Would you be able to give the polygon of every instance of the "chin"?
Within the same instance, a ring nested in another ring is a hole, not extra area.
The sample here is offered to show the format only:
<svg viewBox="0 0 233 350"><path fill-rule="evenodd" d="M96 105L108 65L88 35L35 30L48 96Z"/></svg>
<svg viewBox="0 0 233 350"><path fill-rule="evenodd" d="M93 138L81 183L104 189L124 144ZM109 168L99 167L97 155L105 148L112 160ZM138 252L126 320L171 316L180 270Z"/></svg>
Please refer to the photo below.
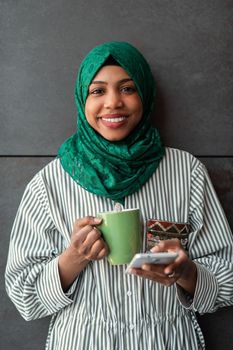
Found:
<svg viewBox="0 0 233 350"><path fill-rule="evenodd" d="M118 136L119 137L115 136L108 136L108 137L101 135L102 137L111 142L118 142L124 140L127 136L128 135L124 136L120 136L122 137Z"/></svg>

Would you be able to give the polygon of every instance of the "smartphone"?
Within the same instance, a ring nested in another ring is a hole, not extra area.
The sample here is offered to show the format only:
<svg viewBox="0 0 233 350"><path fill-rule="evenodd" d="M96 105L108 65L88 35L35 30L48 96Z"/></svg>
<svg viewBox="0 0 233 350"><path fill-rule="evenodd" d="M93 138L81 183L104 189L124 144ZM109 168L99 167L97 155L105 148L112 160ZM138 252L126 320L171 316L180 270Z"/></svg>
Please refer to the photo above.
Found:
<svg viewBox="0 0 233 350"><path fill-rule="evenodd" d="M129 264L126 270L127 273L131 268L139 268L144 264L160 264L167 265L174 261L178 255L177 253L169 252L161 252L157 253L139 253L135 255Z"/></svg>

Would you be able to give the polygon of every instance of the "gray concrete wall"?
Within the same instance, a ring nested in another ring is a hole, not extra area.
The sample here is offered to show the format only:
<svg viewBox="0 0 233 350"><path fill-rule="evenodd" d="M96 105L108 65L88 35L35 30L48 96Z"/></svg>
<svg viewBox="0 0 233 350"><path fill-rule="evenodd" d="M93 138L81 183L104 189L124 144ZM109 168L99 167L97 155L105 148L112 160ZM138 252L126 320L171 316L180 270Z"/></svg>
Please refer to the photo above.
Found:
<svg viewBox="0 0 233 350"><path fill-rule="evenodd" d="M230 223L233 229L233 140L233 88L233 50L232 46L233 36L232 25L233 9L232 0L183 1L177 0L132 0L124 1L102 0L98 1L68 0L0 0L0 157L0 186L1 190L0 205L1 234L0 255L0 294L0 347L9 350L43 349L47 331L48 318L27 323L19 315L5 294L3 277L12 223L25 186L32 176L56 155L58 147L67 137L75 132L76 124L76 114L73 95L77 69L83 57L94 46L103 42L113 40L122 40L131 42L143 52L151 65L158 84L157 107L152 122L160 129L163 139L167 145L187 150L197 156L206 164ZM233 342L233 308L230 307L200 318L208 349L231 350Z"/></svg>

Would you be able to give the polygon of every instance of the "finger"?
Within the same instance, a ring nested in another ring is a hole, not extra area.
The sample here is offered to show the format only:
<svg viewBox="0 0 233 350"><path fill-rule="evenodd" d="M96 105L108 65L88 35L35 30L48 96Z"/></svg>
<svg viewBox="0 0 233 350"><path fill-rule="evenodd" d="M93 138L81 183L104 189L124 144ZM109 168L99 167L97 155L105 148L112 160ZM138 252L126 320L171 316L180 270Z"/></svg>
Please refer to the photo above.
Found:
<svg viewBox="0 0 233 350"><path fill-rule="evenodd" d="M85 242L81 244L76 247L80 254L85 257L85 259L89 260L96 259L94 258L98 255L99 249L98 251L99 242L96 246L96 242L98 242L98 240L91 245L90 244L86 244Z"/></svg>
<svg viewBox="0 0 233 350"><path fill-rule="evenodd" d="M107 247L103 240L101 238L94 243L89 251L88 258L93 260L97 259L100 253L100 256L102 256L101 254L107 253Z"/></svg>
<svg viewBox="0 0 233 350"><path fill-rule="evenodd" d="M170 251L178 253L178 257L175 260L175 261L170 264L165 266L164 273L164 274L169 275L174 271L176 271L176 275L180 276L181 272L181 267L185 262L187 259L187 255L180 243L181 242L177 239L170 239L166 240L160 241L161 242L150 250L153 252L159 252Z"/></svg>
<svg viewBox="0 0 233 350"><path fill-rule="evenodd" d="M188 257L186 253L183 249L180 249L178 252L177 250L178 256L175 260L175 261L165 267L164 272L164 273L169 275L170 274L174 271L176 271L177 274L180 274L183 265L187 263Z"/></svg>
<svg viewBox="0 0 233 350"><path fill-rule="evenodd" d="M160 275L154 272L142 270L143 269L131 269L129 272L140 277L148 279L158 283L160 283L166 286L170 286L176 282L175 278L173 279L169 278L169 277L164 275Z"/></svg>
<svg viewBox="0 0 233 350"><path fill-rule="evenodd" d="M97 256L96 259L99 260L107 256L108 254L108 247L106 246L104 246Z"/></svg>
<svg viewBox="0 0 233 350"><path fill-rule="evenodd" d="M92 216L87 216L83 218L81 218L76 220L74 224L74 229L78 230L83 227L87 225L99 225L103 219Z"/></svg>
<svg viewBox="0 0 233 350"><path fill-rule="evenodd" d="M169 278L169 279L173 278L173 282L180 278L180 271L177 271L175 267L172 267L172 265L169 265L169 269L166 265L148 264L144 264L143 266L142 264L142 270L150 273L151 276L156 275L156 277L162 278L162 280ZM166 285L168 284L166 283L165 283ZM171 280L169 283L170 284Z"/></svg>
<svg viewBox="0 0 233 350"><path fill-rule="evenodd" d="M86 226L74 233L73 232L72 239L72 243L76 245L79 245L83 243L87 238L90 233L94 230L93 226L88 225ZM95 231L94 232L95 234Z"/></svg>
<svg viewBox="0 0 233 350"><path fill-rule="evenodd" d="M92 246L96 241L100 239L101 235L100 231L94 227L90 226L91 230L88 233L84 241L84 244L88 246Z"/></svg>
<svg viewBox="0 0 233 350"><path fill-rule="evenodd" d="M151 268L151 264L145 264L140 268L131 269L135 272L135 274L149 278L150 276L150 279L157 280L158 278L161 279L165 279L163 278L167 277L161 269L161 271L153 270L149 269Z"/></svg>
<svg viewBox="0 0 233 350"><path fill-rule="evenodd" d="M151 249L151 252L157 252L172 251L176 251L182 248L179 240L175 238L176 239L169 239L160 241L158 244Z"/></svg>
<svg viewBox="0 0 233 350"><path fill-rule="evenodd" d="M164 277L165 275L164 271L165 265L151 264L143 264L141 268L144 271L151 272L159 276Z"/></svg>

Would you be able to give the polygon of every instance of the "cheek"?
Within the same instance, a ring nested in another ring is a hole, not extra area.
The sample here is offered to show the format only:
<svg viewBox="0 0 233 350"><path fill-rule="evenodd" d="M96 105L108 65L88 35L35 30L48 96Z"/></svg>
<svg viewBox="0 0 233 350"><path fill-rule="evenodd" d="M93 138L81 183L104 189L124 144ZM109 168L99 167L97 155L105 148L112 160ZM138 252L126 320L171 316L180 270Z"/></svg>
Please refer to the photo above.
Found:
<svg viewBox="0 0 233 350"><path fill-rule="evenodd" d="M85 115L89 114L90 112L89 113L90 108L90 104L88 99L87 98L85 105L85 110L84 108Z"/></svg>
<svg viewBox="0 0 233 350"><path fill-rule="evenodd" d="M85 106L85 114L87 121L91 124L95 118L96 112L95 104L94 104L91 102L87 100Z"/></svg>
<svg viewBox="0 0 233 350"><path fill-rule="evenodd" d="M137 114L138 120L141 120L143 113L143 106L141 100L137 100L137 104L135 104L135 114Z"/></svg>
<svg viewBox="0 0 233 350"><path fill-rule="evenodd" d="M89 109L87 104L86 103L84 112L87 120L89 119Z"/></svg>
<svg viewBox="0 0 233 350"><path fill-rule="evenodd" d="M91 97L86 100L85 109L85 114L94 115L96 115L100 109L102 104L102 102L100 98L95 97Z"/></svg>

